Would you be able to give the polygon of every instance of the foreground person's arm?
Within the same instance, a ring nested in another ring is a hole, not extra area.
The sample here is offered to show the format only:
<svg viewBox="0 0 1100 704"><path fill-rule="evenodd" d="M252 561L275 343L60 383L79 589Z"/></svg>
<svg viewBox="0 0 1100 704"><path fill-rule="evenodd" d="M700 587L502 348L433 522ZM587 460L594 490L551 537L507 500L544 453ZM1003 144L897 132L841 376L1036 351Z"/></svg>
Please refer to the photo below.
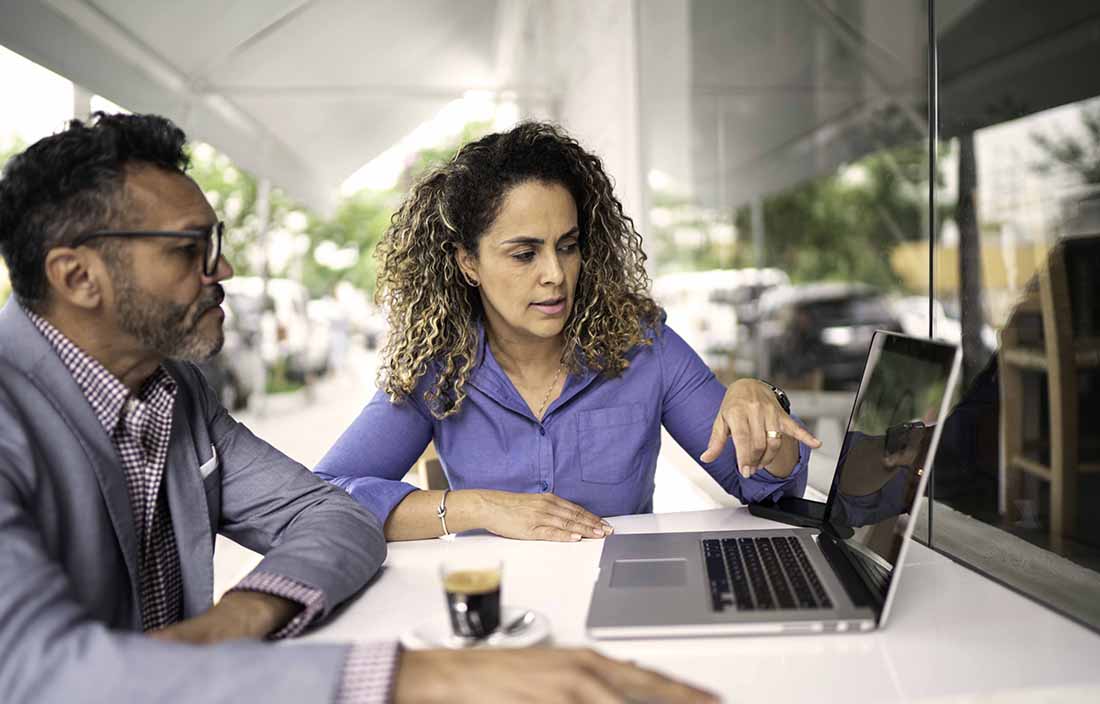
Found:
<svg viewBox="0 0 1100 704"><path fill-rule="evenodd" d="M251 433L224 410L195 368L188 365L180 371L194 374L195 402L200 403L217 463L210 478L221 480L207 488L207 499L220 507L218 532L264 556L257 568L229 592L219 604L180 628L200 638L219 639L210 631L251 637L290 638L324 617L367 583L382 565L387 551L380 523L342 491L322 481L312 473Z"/></svg>
<svg viewBox="0 0 1100 704"><path fill-rule="evenodd" d="M282 629L303 609L303 604L274 595L252 591L230 591L224 595L220 601L204 613L150 633L154 638L197 644L210 644L225 641L245 639L260 640Z"/></svg>
<svg viewBox="0 0 1100 704"><path fill-rule="evenodd" d="M568 702L600 704L627 701L642 701L672 704L708 704L720 701L713 694L665 677L655 672L604 657L590 650L538 649L519 649L494 651L420 651L403 653L397 674L394 691L394 704L442 703L505 704L522 701L534 704Z"/></svg>
<svg viewBox="0 0 1100 704"><path fill-rule="evenodd" d="M0 488L0 636L0 700L30 704L71 701L98 703L130 702L261 701L273 704L331 700L341 683L349 648L338 644L279 647L253 641L238 641L202 646L152 639L141 633L116 630L93 618L75 593L71 576L60 562L43 529L41 512L53 510L53 506L41 507L38 485L42 476L37 470L43 458L20 430L21 413L0 384Z"/></svg>
<svg viewBox="0 0 1100 704"><path fill-rule="evenodd" d="M8 700L32 704L77 700L91 704L121 702L263 701L272 703L331 702L342 704L393 701L399 703L492 704L496 702L617 702L628 698L674 704L717 701L698 690L626 664L610 661L589 652L550 650L496 651L427 651L396 655L393 644L275 646L253 641L238 641L202 646L152 639L140 634L114 631L90 618L72 594L67 575L49 556L25 501L26 474L0 460L0 529L6 537L0 546L0 689Z"/></svg>

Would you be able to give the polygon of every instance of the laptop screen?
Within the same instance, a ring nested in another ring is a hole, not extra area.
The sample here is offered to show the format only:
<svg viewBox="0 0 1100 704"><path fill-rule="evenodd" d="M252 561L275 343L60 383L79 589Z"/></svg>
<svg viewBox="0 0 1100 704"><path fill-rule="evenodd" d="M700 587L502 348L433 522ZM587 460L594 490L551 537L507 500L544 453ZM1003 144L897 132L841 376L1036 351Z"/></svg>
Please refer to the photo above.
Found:
<svg viewBox="0 0 1100 704"><path fill-rule="evenodd" d="M843 539L866 583L885 601L909 523L915 517L925 465L931 461L930 449L941 412L956 355L955 346L929 340L909 338L876 332L842 446L824 518L833 528L834 535Z"/></svg>

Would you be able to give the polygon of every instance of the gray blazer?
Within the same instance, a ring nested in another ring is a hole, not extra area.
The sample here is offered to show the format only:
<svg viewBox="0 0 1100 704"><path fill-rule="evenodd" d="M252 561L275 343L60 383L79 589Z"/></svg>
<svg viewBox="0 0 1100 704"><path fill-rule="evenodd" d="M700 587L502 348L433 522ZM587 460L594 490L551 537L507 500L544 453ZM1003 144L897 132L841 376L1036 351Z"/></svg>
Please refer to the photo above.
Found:
<svg viewBox="0 0 1100 704"><path fill-rule="evenodd" d="M12 299L0 312L0 702L311 702L331 700L338 686L347 647L335 645L276 646L246 641L203 647L160 641L142 636L135 531L125 481L116 451L84 396L51 347ZM213 538L217 532L266 555L259 568L322 590L327 612L364 586L385 560L385 541L378 521L347 496L253 435L223 410L194 366L170 361L165 366L179 385L164 481L182 568L185 619L211 607Z"/></svg>

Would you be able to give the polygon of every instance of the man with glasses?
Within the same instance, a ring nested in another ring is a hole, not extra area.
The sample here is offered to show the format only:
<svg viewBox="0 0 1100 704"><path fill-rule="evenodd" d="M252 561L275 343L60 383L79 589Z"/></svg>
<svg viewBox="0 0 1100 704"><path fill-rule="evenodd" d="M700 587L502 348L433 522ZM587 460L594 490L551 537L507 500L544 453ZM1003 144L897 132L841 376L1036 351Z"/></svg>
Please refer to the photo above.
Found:
<svg viewBox="0 0 1100 704"><path fill-rule="evenodd" d="M510 701L518 691L535 701L581 701L627 695L673 701L708 701L704 694L645 671L583 651L402 653L390 642L275 648L256 641L294 636L365 586L386 556L381 526L353 500L251 434L220 406L193 363L218 352L223 342L222 286L233 270L221 253L223 227L197 185L186 174L185 134L163 117L97 114L33 145L9 163L0 179L0 251L8 265L14 295L0 313L0 699L13 702L282 701L428 701ZM217 532L265 555L257 569L212 606L212 550Z"/></svg>

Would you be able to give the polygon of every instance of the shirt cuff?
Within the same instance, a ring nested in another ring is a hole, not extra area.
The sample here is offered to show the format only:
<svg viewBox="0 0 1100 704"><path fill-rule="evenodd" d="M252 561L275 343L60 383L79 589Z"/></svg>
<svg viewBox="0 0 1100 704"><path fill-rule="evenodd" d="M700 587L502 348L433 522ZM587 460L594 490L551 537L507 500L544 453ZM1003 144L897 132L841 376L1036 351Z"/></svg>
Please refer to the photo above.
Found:
<svg viewBox="0 0 1100 704"><path fill-rule="evenodd" d="M758 479L764 482L777 483L788 483L807 473L810 455L812 451L810 447L804 443L799 442L799 458L789 474L785 477L777 477L765 468L762 468L753 474L753 479Z"/></svg>
<svg viewBox="0 0 1100 704"><path fill-rule="evenodd" d="M293 619L280 629L267 637L272 640L282 639L297 636L324 611L324 595L322 591L281 575L260 571L256 571L246 577L229 591L251 591L269 594L300 604L303 608Z"/></svg>
<svg viewBox="0 0 1100 704"><path fill-rule="evenodd" d="M808 463L812 448L803 443L799 442L799 460L788 476L783 478L777 477L765 469L761 469L754 473L750 479L740 479L741 500L745 503L759 503L767 500L776 501L785 496L802 497L804 494L808 478Z"/></svg>
<svg viewBox="0 0 1100 704"><path fill-rule="evenodd" d="M335 704L386 704L390 703L401 647L397 642L375 642L373 643L359 643L351 646L348 651Z"/></svg>

